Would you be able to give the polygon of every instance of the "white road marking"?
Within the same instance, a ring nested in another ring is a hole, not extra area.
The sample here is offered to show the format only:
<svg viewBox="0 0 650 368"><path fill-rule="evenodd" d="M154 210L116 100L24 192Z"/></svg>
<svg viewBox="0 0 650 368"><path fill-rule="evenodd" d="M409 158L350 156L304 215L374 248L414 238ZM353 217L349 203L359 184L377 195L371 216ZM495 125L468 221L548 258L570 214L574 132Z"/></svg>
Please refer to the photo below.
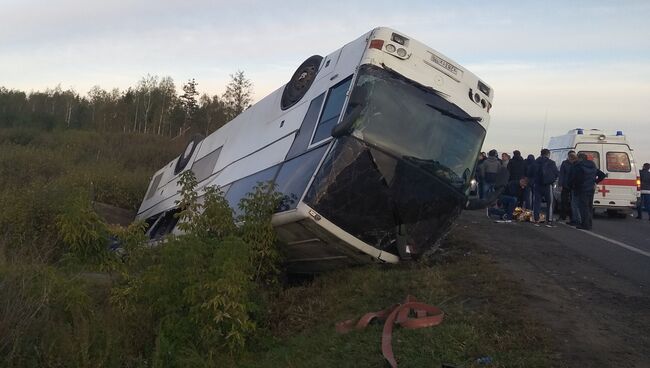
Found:
<svg viewBox="0 0 650 368"><path fill-rule="evenodd" d="M584 233L609 242L634 252L645 256L650 258L650 252L645 251L618 241L590 231L579 229L575 229Z"/></svg>

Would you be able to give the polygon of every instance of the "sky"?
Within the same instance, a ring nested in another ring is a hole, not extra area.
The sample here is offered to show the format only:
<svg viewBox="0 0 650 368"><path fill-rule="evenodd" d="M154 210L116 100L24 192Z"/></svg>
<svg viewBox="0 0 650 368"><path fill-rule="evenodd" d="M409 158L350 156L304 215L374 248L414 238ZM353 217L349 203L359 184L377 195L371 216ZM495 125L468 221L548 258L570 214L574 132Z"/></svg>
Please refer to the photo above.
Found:
<svg viewBox="0 0 650 368"><path fill-rule="evenodd" d="M242 69L254 85L254 97L257 101L284 84L303 60L314 54L325 55L377 26L389 26L439 51L476 74L495 89L491 121L484 148L507 152L518 149L525 153L538 153L550 136L562 134L573 128L599 128L612 133L622 129L635 149L636 162L650 162L650 66L650 1L553 1L351 1L328 1L114 0L60 0L54 1L0 0L0 86L27 91L43 90L57 86L73 88L84 96L95 84L107 89L133 87L144 75L172 76L178 87L191 78L195 78L200 92L221 95L232 73Z"/></svg>

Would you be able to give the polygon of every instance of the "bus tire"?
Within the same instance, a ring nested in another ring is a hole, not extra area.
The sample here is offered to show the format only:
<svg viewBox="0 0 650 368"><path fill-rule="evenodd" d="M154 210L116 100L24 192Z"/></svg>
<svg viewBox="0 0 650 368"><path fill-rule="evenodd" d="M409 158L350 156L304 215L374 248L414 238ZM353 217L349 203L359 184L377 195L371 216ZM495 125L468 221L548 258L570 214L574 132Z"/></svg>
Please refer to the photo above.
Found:
<svg viewBox="0 0 650 368"><path fill-rule="evenodd" d="M296 104L306 93L315 79L322 61L323 57L318 55L313 55L303 62L297 69L290 80L286 85L283 92L281 100L281 109L285 110Z"/></svg>
<svg viewBox="0 0 650 368"><path fill-rule="evenodd" d="M174 175L176 175L182 171L186 167L190 160L196 148L199 143L204 137L200 134L194 134L190 139L183 152L179 157L176 164L174 171Z"/></svg>

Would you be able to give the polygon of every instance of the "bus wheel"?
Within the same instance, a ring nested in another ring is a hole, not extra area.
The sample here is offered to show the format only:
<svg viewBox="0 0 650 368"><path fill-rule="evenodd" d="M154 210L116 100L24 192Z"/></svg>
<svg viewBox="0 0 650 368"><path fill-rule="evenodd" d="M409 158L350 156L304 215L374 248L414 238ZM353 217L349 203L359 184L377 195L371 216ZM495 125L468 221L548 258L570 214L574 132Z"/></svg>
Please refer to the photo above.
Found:
<svg viewBox="0 0 650 368"><path fill-rule="evenodd" d="M196 148L199 143L204 137L200 134L194 134L190 139L185 149L178 159L174 171L175 175L182 171L186 167L190 160Z"/></svg>
<svg viewBox="0 0 650 368"><path fill-rule="evenodd" d="M315 79L322 61L323 57L318 55L315 55L310 57L301 64L285 87L282 95L281 104L281 109L285 110L297 103L306 93Z"/></svg>

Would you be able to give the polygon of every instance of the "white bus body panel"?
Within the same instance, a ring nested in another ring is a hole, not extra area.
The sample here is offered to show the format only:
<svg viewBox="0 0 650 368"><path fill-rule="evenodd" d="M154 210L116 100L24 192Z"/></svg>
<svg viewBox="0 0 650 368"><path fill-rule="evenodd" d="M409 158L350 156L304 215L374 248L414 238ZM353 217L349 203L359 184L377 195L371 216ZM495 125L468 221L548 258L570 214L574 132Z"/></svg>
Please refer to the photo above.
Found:
<svg viewBox="0 0 650 368"><path fill-rule="evenodd" d="M480 123L486 130L489 123L489 112L494 94L490 86L488 94L477 89L478 77L436 51L410 38L405 46L408 52L407 57L401 58L384 50L369 48L370 41L377 39L385 40L384 47L391 42L391 36L394 32L409 37L390 28L376 28L323 58L318 74L307 92L297 104L284 111L279 108L284 86L262 99L228 123L202 140L183 172L174 175L177 157L153 175L149 188L135 219L144 220L173 209L179 199L178 179L181 173L191 169L193 164L216 150L221 149L211 174L199 181L198 196L202 195L206 186L228 187L234 181L282 163L290 149L312 100L332 87L355 73L361 64L371 64L391 69L407 78L440 92L444 97L464 110L470 115L480 118ZM274 215L273 222L281 240L287 243L290 269L297 272L312 272L339 266L343 264L363 263L373 261L396 263L400 259L396 255L382 251L363 242L317 214L304 203L299 202L295 209ZM481 102L471 100L468 91L473 91ZM349 87L354 86L354 78Z"/></svg>

